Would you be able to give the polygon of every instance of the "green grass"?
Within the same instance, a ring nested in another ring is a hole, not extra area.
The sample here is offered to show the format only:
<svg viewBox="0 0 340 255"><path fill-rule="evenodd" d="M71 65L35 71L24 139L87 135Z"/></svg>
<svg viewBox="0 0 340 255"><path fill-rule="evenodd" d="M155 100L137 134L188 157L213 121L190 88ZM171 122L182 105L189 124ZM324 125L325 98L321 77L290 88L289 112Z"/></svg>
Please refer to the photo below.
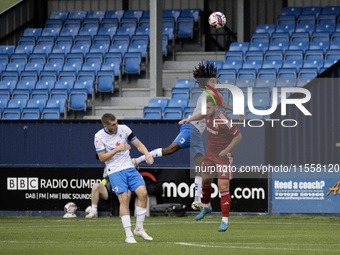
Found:
<svg viewBox="0 0 340 255"><path fill-rule="evenodd" d="M140 255L147 254L186 254L268 254L340 254L340 218L336 217L310 216L230 216L229 221L229 227L226 233L218 233L217 229L220 223L220 217L208 216L202 222L195 222L193 216L179 218L165 217L147 217L144 226L148 234L153 237L154 241L148 242L136 237L138 244L126 244L124 231L119 217L102 217L92 220L86 220L81 217L74 219L64 219L56 217L0 217L0 254L83 254L136 254ZM135 220L133 216L132 221L134 227Z"/></svg>
<svg viewBox="0 0 340 255"><path fill-rule="evenodd" d="M0 0L0 13L9 7L13 5L19 1L20 0Z"/></svg>

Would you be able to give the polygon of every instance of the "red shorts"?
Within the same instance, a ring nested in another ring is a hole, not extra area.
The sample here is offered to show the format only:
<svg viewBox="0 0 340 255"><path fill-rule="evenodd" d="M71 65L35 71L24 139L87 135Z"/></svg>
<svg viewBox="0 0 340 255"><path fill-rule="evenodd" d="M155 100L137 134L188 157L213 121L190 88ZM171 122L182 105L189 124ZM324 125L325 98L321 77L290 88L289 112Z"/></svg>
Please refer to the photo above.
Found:
<svg viewBox="0 0 340 255"><path fill-rule="evenodd" d="M214 178L214 177L217 172L219 180L220 179L227 179L231 180L233 176L232 167L232 165L224 164L226 165L218 164L210 160L204 159L203 160L201 169L202 176Z"/></svg>

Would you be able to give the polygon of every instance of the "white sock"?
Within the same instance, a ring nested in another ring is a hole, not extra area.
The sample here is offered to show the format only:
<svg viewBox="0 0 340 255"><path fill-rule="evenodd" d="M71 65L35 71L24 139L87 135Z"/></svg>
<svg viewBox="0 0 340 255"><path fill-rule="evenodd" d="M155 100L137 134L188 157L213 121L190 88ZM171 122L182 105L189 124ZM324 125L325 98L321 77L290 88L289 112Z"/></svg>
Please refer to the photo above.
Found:
<svg viewBox="0 0 340 255"><path fill-rule="evenodd" d="M200 176L195 176L195 194L194 201L195 201L199 203L201 203L202 187L202 177Z"/></svg>
<svg viewBox="0 0 340 255"><path fill-rule="evenodd" d="M91 207L96 213L98 209L98 205L94 204L91 204Z"/></svg>
<svg viewBox="0 0 340 255"><path fill-rule="evenodd" d="M162 153L162 149L160 148L156 149L155 149L149 152L152 157L154 158L158 157L162 157L163 156ZM139 164L144 161L145 161L145 155L143 155L141 156L137 158L136 157L136 162Z"/></svg>
<svg viewBox="0 0 340 255"><path fill-rule="evenodd" d="M203 204L204 209L205 208L208 208L212 205L209 203L207 204Z"/></svg>
<svg viewBox="0 0 340 255"><path fill-rule="evenodd" d="M228 217L222 217L222 221L226 223L227 225L228 223Z"/></svg>
<svg viewBox="0 0 340 255"><path fill-rule="evenodd" d="M126 233L126 237L133 235L131 229L131 222L130 215L123 215L125 216L121 216L122 223Z"/></svg>
<svg viewBox="0 0 340 255"><path fill-rule="evenodd" d="M136 229L139 230L143 229L143 223L145 219L147 209L145 208L140 207L136 206Z"/></svg>

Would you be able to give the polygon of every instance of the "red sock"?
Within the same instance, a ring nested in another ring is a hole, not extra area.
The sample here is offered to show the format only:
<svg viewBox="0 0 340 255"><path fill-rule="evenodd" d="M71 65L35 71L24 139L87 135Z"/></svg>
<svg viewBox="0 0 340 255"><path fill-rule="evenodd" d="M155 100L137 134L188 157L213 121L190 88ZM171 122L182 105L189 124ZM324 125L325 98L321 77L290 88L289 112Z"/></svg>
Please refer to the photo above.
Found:
<svg viewBox="0 0 340 255"><path fill-rule="evenodd" d="M209 186L202 186L203 202L203 204L209 204L211 201L212 186L211 185Z"/></svg>
<svg viewBox="0 0 340 255"><path fill-rule="evenodd" d="M228 191L224 192L222 192L221 195L221 205L222 217L228 217L229 215L231 200L230 192Z"/></svg>

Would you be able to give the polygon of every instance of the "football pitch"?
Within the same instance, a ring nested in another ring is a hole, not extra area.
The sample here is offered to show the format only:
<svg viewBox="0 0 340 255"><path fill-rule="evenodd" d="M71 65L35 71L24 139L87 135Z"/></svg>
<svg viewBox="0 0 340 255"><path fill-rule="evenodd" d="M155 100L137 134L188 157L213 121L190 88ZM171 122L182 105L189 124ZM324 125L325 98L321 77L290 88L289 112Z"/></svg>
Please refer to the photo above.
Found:
<svg viewBox="0 0 340 255"><path fill-rule="evenodd" d="M335 217L297 215L299 216L229 216L229 229L223 233L216 232L222 218L215 216L208 216L200 222L196 222L193 216L181 217L147 217L144 226L148 234L153 237L155 241L145 241L136 236L137 244L128 244L124 242L125 234L119 217L101 217L97 219L87 220L82 217L74 219L64 219L60 217L0 217L0 254L82 254L149 254L243 254L338 254L340 250L340 217ZM132 217L132 230L135 223L135 217Z"/></svg>

